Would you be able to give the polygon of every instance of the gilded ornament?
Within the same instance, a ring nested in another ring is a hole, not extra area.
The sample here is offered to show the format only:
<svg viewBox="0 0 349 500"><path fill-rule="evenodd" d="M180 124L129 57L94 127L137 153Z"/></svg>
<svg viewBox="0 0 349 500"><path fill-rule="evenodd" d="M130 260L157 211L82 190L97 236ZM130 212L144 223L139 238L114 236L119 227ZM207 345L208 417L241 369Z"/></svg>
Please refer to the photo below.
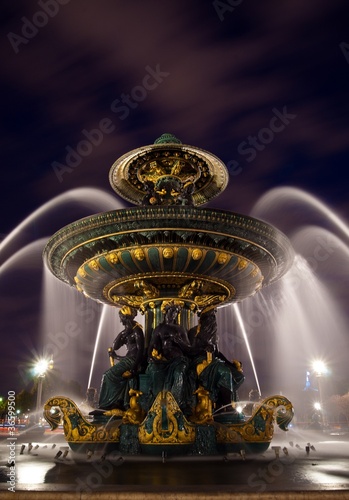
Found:
<svg viewBox="0 0 349 500"><path fill-rule="evenodd" d="M44 406L44 417L50 425L52 430L56 429L63 418L63 426L65 437L68 442L84 443L85 442L101 442L105 443L112 442L119 442L120 430L116 421L112 422L108 427L103 424L91 423L86 420L77 406L71 399L57 396L49 399Z"/></svg>
<svg viewBox="0 0 349 500"><path fill-rule="evenodd" d="M184 301L183 301L172 299L168 300L163 300L161 306L161 310L164 315L166 311L169 306L174 305L180 308L183 308L184 306Z"/></svg>
<svg viewBox="0 0 349 500"><path fill-rule="evenodd" d="M197 403L190 418L190 422L194 422L197 424L202 424L213 423L212 406L212 402L209 396L209 391L200 386L194 393L197 397Z"/></svg>
<svg viewBox="0 0 349 500"><path fill-rule="evenodd" d="M97 260L91 260L89 263L89 267L93 270L98 271L99 269L99 265Z"/></svg>
<svg viewBox="0 0 349 500"><path fill-rule="evenodd" d="M87 274L85 270L84 265L80 266L80 267L78 271L78 274L83 278L84 278L88 275Z"/></svg>
<svg viewBox="0 0 349 500"><path fill-rule="evenodd" d="M245 269L247 267L248 263L245 259L239 258L238 269L241 270Z"/></svg>
<svg viewBox="0 0 349 500"><path fill-rule="evenodd" d="M160 294L158 288L153 285L145 280L136 280L134 283L134 288L140 290L141 293L145 300L146 299L152 299L157 298Z"/></svg>
<svg viewBox="0 0 349 500"><path fill-rule="evenodd" d="M165 249L164 247L162 254L163 252L163 257L167 259L173 258L174 254L174 250L170 247L166 247Z"/></svg>
<svg viewBox="0 0 349 500"><path fill-rule="evenodd" d="M141 424L145 416L145 412L144 411L139 404L138 399L143 394L140 390L130 389L129 393L130 397L129 407L123 416L123 423L136 424Z"/></svg>
<svg viewBox="0 0 349 500"><path fill-rule="evenodd" d="M192 256L193 260L198 260L202 258L203 253L201 249L198 248L194 248L192 252Z"/></svg>
<svg viewBox="0 0 349 500"><path fill-rule="evenodd" d="M141 248L137 248L134 250L134 254L137 260L141 261L145 259L145 254L143 249Z"/></svg>
<svg viewBox="0 0 349 500"><path fill-rule="evenodd" d="M112 252L108 254L106 258L109 263L114 264L118 263L119 259L117 254L116 252Z"/></svg>
<svg viewBox="0 0 349 500"><path fill-rule="evenodd" d="M180 409L175 399L171 393L167 391L163 391L158 394L145 419L140 426L138 433L140 444L154 444L158 445L165 444L178 445L195 443L195 425L187 421Z"/></svg>
<svg viewBox="0 0 349 500"><path fill-rule="evenodd" d="M185 285L180 289L178 293L178 297L183 298L191 299L196 295L200 293L203 287L203 281L201 280L194 280L189 283Z"/></svg>
<svg viewBox="0 0 349 500"><path fill-rule="evenodd" d="M219 252L218 258L217 260L219 264L225 264L228 260L228 254L227 254L223 252L221 252L220 254Z"/></svg>

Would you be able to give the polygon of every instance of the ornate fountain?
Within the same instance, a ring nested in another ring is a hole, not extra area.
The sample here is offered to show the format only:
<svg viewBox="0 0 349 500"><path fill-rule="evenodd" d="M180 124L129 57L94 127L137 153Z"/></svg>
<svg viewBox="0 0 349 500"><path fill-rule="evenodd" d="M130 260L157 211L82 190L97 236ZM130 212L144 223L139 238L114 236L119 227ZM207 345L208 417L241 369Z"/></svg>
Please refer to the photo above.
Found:
<svg viewBox="0 0 349 500"><path fill-rule="evenodd" d="M152 347L154 330L164 321L164 313L171 307L176 307L178 315L175 321L184 336L195 328L194 339L204 335L196 325L199 318L221 306L241 301L282 277L292 265L293 251L285 235L265 222L232 212L199 207L220 194L228 184L228 173L224 163L212 154L199 148L183 144L171 134L164 134L152 144L129 152L113 163L110 172L110 183L116 194L137 206L98 214L82 219L63 228L51 237L44 251L45 264L56 277L90 298L117 308L133 319L135 310L144 314L144 356L135 373L130 376L127 403L123 406L100 410L89 416L83 415L74 402L65 397L52 397L45 403L44 416L54 429L63 418L65 438L72 449L116 449L127 455L166 454L199 456L241 451L262 452L270 445L275 421L285 431L293 415L293 405L284 396L272 396L254 404L250 417L236 411L234 406L235 390L230 405L223 405L221 411L212 391L215 382L209 375L204 383L203 373L209 374L215 358L219 358L219 367L226 374L232 372L232 381L241 368L238 363L227 360L215 347L207 350L207 358L193 365L192 347L187 347L182 357L188 360L186 376L192 380L191 393L184 408L160 377L157 381L158 392L154 391L149 373L149 363L161 358L162 363L169 361Z"/></svg>

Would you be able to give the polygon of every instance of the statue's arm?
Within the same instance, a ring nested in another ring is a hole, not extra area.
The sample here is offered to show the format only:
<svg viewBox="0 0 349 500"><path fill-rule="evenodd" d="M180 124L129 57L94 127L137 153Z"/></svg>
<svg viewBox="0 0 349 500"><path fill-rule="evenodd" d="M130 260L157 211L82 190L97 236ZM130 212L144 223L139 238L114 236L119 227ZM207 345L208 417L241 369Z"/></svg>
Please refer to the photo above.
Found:
<svg viewBox="0 0 349 500"><path fill-rule="evenodd" d="M162 349L161 338L159 333L157 329L155 329L152 335L151 341L150 341L148 349L148 358L159 359L161 358Z"/></svg>
<svg viewBox="0 0 349 500"><path fill-rule="evenodd" d="M143 330L139 327L137 326L134 331L136 344L137 348L137 353L134 365L133 370L135 373L137 371L139 366L141 363L143 358L144 348L144 337Z"/></svg>
<svg viewBox="0 0 349 500"><path fill-rule="evenodd" d="M113 351L116 351L126 343L126 331L124 330L120 332L115 339L113 345Z"/></svg>
<svg viewBox="0 0 349 500"><path fill-rule="evenodd" d="M181 328L177 333L174 339L175 343L179 346L183 353L184 354L189 355L191 354L191 350L192 348L188 338L188 336L185 330Z"/></svg>

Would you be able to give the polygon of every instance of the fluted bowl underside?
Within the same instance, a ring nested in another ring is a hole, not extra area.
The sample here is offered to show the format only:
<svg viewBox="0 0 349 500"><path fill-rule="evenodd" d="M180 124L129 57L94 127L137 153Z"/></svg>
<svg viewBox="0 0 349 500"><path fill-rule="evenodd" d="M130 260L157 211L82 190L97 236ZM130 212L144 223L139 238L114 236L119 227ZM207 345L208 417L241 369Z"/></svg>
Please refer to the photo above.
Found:
<svg viewBox="0 0 349 500"><path fill-rule="evenodd" d="M126 303L137 307L148 301L161 297L178 297L194 303L200 309L209 303L218 305L229 302L239 301L253 294L262 287L275 281L287 272L293 261L293 251L287 237L271 225L256 219L227 211L189 207L168 206L150 207L129 208L107 212L84 218L61 229L50 238L44 250L44 259L51 272L59 279L76 288L87 296L105 303L120 306Z"/></svg>

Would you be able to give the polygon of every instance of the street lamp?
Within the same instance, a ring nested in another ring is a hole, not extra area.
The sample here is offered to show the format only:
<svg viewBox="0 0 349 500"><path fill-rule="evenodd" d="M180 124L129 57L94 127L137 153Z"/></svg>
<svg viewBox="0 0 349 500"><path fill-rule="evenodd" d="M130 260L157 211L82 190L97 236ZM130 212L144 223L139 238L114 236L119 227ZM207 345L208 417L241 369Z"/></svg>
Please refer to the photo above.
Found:
<svg viewBox="0 0 349 500"><path fill-rule="evenodd" d="M321 411L321 404L319 402L315 402L314 405L314 409L317 411Z"/></svg>
<svg viewBox="0 0 349 500"><path fill-rule="evenodd" d="M325 363L321 360L314 360L312 366L316 376L319 377L320 377L326 373L328 371Z"/></svg>
<svg viewBox="0 0 349 500"><path fill-rule="evenodd" d="M314 360L312 364L313 370L317 379L317 382L319 394L319 400L320 400L319 404L320 410L322 407L322 411L321 413L322 417L322 421L323 427L325 427L327 422L326 423L325 413L323 409L323 398L322 377L322 376L328 372L325 362L321 360Z"/></svg>
<svg viewBox="0 0 349 500"><path fill-rule="evenodd" d="M52 356L49 360L44 358L38 360L34 367L34 374L38 376L37 398L36 409L36 414L40 424L39 414L41 406L42 393L43 381L45 377L46 373L49 369L53 369L53 359Z"/></svg>

